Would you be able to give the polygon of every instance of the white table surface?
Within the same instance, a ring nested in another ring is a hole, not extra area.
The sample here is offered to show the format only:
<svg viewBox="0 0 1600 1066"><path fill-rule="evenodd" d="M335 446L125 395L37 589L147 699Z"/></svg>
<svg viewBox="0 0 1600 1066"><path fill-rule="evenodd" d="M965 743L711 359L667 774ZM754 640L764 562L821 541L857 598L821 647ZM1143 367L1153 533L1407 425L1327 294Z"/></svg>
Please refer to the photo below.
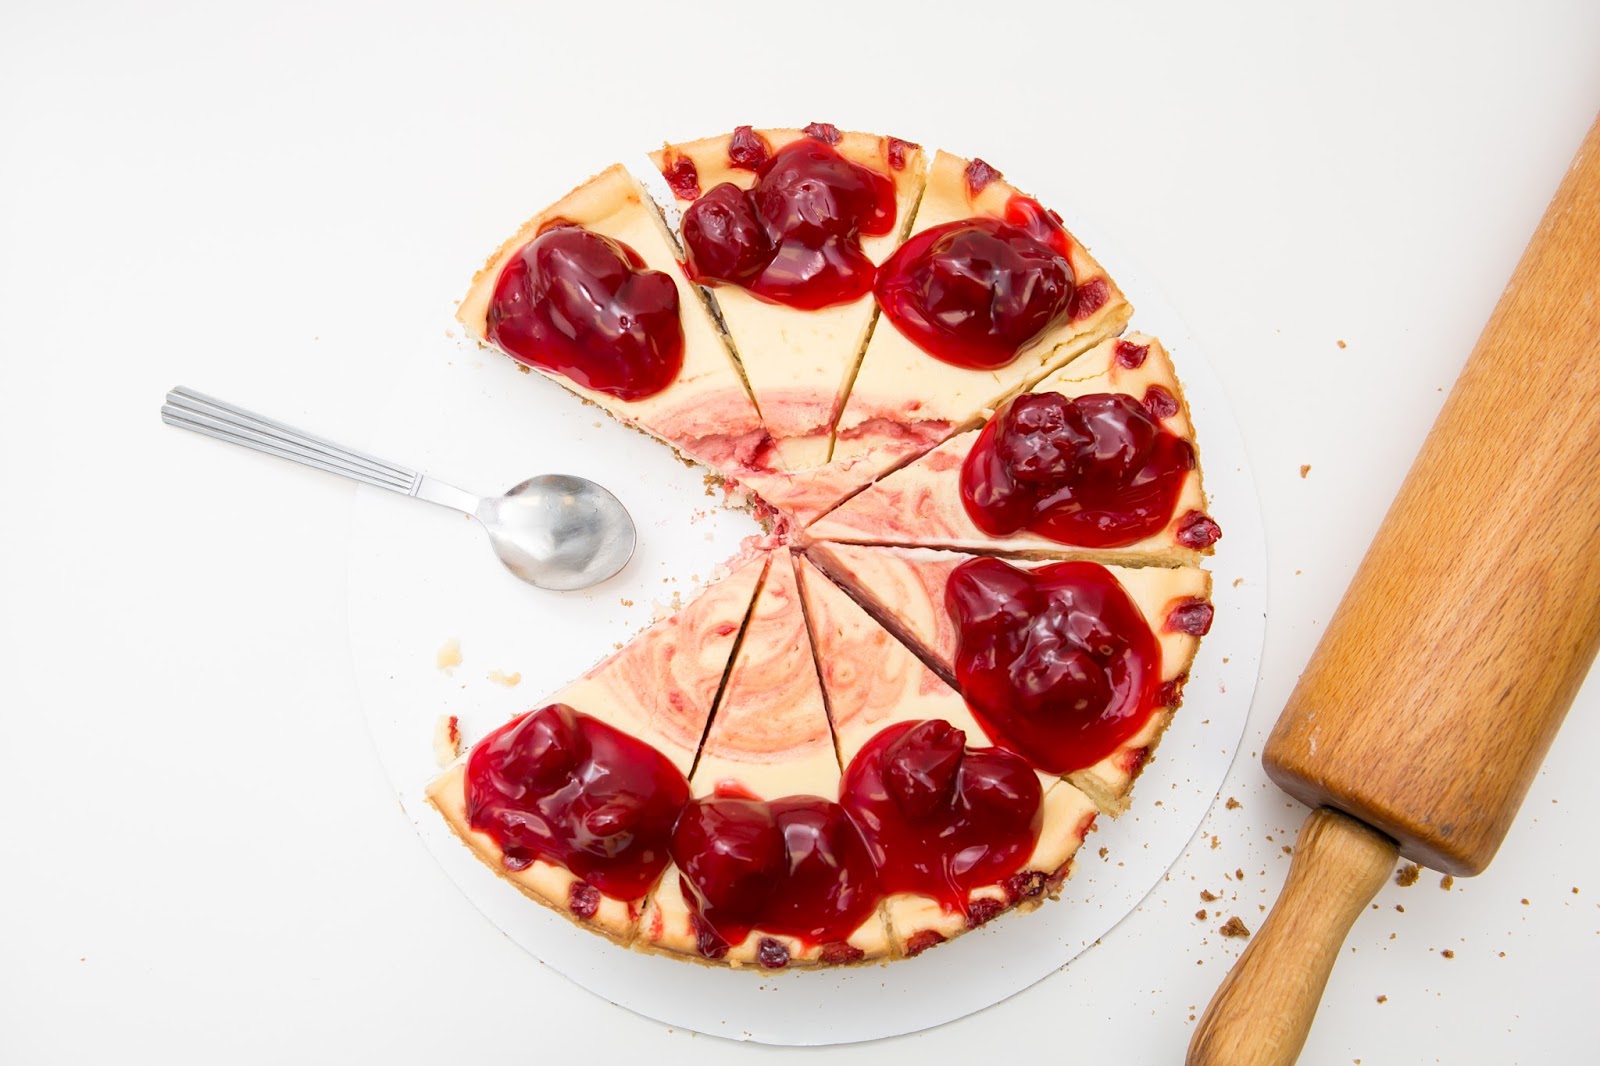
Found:
<svg viewBox="0 0 1600 1066"><path fill-rule="evenodd" d="M1271 555L1269 636L1244 747L1202 835L1136 914L1063 972L1000 1006L931 1033L824 1052L831 1060L1176 1062L1209 995L1242 945L1216 932L1231 914L1254 928L1279 886L1302 810L1267 784L1255 755L1600 100L1600 7L1590 3L1138 5L920 4L881 14L857 3L688 5L285 4L8 4L0 12L0 707L7 796L0 834L0 1062L417 1062L799 1059L803 1055L670 1032L580 991L502 938L437 870L392 800L361 721L345 637L345 544L350 486L161 427L155 412L165 388L183 382L404 458L404 443L362 437L397 359L443 329L468 274L514 224L591 171L667 138L818 118L984 155L1020 179L1048 173L1139 259L1200 337L1230 392L1258 475ZM1584 689L1497 862L1477 880L1387 887L1348 941L1303 1062L1559 1063L1593 1060L1593 990L1600 985L1600 863L1588 814L1600 791L1586 753L1600 744L1600 689Z"/></svg>

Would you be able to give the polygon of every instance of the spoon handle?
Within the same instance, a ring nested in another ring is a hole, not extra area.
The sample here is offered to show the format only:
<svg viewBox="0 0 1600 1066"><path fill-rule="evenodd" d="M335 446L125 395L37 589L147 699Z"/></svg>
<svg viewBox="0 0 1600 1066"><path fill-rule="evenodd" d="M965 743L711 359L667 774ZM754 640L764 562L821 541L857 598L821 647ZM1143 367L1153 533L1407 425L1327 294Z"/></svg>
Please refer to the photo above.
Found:
<svg viewBox="0 0 1600 1066"><path fill-rule="evenodd" d="M160 413L165 423L343 476L359 482L420 498L473 515L478 498L427 476L180 386L169 392Z"/></svg>

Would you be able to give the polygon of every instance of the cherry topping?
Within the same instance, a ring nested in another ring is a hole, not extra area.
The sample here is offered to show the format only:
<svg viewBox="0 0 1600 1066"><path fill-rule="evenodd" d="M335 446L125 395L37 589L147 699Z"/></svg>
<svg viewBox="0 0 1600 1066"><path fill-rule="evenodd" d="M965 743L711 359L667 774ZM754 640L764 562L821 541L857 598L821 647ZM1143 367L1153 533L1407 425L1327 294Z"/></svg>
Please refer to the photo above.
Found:
<svg viewBox="0 0 1600 1066"><path fill-rule="evenodd" d="M960 482L961 499L973 523L990 536L1008 536L1022 529L1061 543L1101 548L1128 546L1164 530L1171 520L1189 472L1195 468L1195 453L1188 441L1165 430L1146 408L1126 394L1094 394L1068 399L1054 392L1022 395L1002 406L978 437L963 464Z"/></svg>
<svg viewBox="0 0 1600 1066"><path fill-rule="evenodd" d="M597 889L583 881L574 881L569 888L569 910L576 916L585 920L593 918L598 911L601 895Z"/></svg>
<svg viewBox="0 0 1600 1066"><path fill-rule="evenodd" d="M959 635L954 665L959 688L990 737L1046 773L1065 773L1091 766L1112 753L1139 730L1155 707L1161 672L1161 649L1137 605L1107 569L1091 562L1066 562L1024 571L992 557L963 562L952 574L946 587L946 603Z"/></svg>
<svg viewBox="0 0 1600 1066"><path fill-rule="evenodd" d="M1180 522L1175 539L1182 545L1193 550L1201 550L1214 544L1221 536L1220 526L1207 515L1197 509L1186 513Z"/></svg>
<svg viewBox="0 0 1600 1066"><path fill-rule="evenodd" d="M1214 608L1207 600L1195 598L1184 601L1170 610L1165 625L1168 630L1196 636L1203 636L1208 632L1214 617Z"/></svg>
<svg viewBox="0 0 1600 1066"><path fill-rule="evenodd" d="M683 364L684 334L679 320L678 287L668 274L647 269L638 254L622 242L560 221L547 228L510 258L500 273L487 313L487 338L520 362L562 374L581 385L628 401L659 393L675 380Z"/></svg>
<svg viewBox="0 0 1600 1066"><path fill-rule="evenodd" d="M970 196L975 198L992 182L1002 177L1002 173L980 158L975 158L967 164L964 174L967 187Z"/></svg>
<svg viewBox="0 0 1600 1066"><path fill-rule="evenodd" d="M1135 345L1127 341L1119 339L1114 344L1114 355L1116 363L1120 366L1129 369L1136 369L1143 365L1148 355L1149 345Z"/></svg>
<svg viewBox="0 0 1600 1066"><path fill-rule="evenodd" d="M1188 678L1186 673L1164 683L1159 690L1157 700L1158 705L1168 707L1177 707L1182 703L1183 687Z"/></svg>
<svg viewBox="0 0 1600 1066"><path fill-rule="evenodd" d="M769 143L749 125L737 126L731 137L728 151L730 164L733 168L755 171L770 158L771 151Z"/></svg>
<svg viewBox="0 0 1600 1066"><path fill-rule="evenodd" d="M820 952L819 959L822 963L830 965L838 965L847 964L859 961L864 957L864 951L846 942L836 942L824 946Z"/></svg>
<svg viewBox="0 0 1600 1066"><path fill-rule="evenodd" d="M584 888L627 901L644 895L666 866L673 825L690 794L682 772L651 746L561 703L522 715L487 735L470 753L464 778L469 825L495 839L507 870L523 870L539 859L565 868L587 883ZM568 900L575 913L587 905L587 894L574 887Z"/></svg>
<svg viewBox="0 0 1600 1066"><path fill-rule="evenodd" d="M1147 388L1142 404L1152 417L1159 420L1169 418L1178 413L1179 407L1178 401L1170 392L1160 385L1152 385Z"/></svg>
<svg viewBox="0 0 1600 1066"><path fill-rule="evenodd" d="M837 145L842 137L841 133L834 124L812 122L801 131L807 136L823 142L829 145Z"/></svg>
<svg viewBox="0 0 1600 1066"><path fill-rule="evenodd" d="M945 937L940 933L934 930L921 930L907 939L905 946L905 953L907 957L914 957L931 948L945 941Z"/></svg>
<svg viewBox="0 0 1600 1066"><path fill-rule="evenodd" d="M979 927L996 917L1006 909L1006 904L1000 900L990 897L984 897L972 901L969 905L966 917L966 926L970 929Z"/></svg>
<svg viewBox="0 0 1600 1066"><path fill-rule="evenodd" d="M895 170L903 170L906 164L909 153L918 149L920 145L891 136L887 140L887 159L891 168Z"/></svg>
<svg viewBox="0 0 1600 1066"><path fill-rule="evenodd" d="M841 800L866 839L884 893L909 892L933 897L949 911L968 912L970 890L1010 879L1031 856L1040 832L1042 791L1038 776L1016 755L996 748L968 749L965 734L941 720L895 723L874 736L851 761L841 785Z"/></svg>
<svg viewBox="0 0 1600 1066"><path fill-rule="evenodd" d="M990 369L1010 364L1024 350L1067 319L1074 294L1074 273L1067 258L1023 229L994 218L972 218L932 227L908 239L879 269L875 292L883 311L903 334L932 356L957 366Z"/></svg>
<svg viewBox="0 0 1600 1066"><path fill-rule="evenodd" d="M669 150L665 154L662 170L663 176L677 198L688 201L698 198L701 192L697 167L691 158Z"/></svg>
<svg viewBox="0 0 1600 1066"><path fill-rule="evenodd" d="M1005 221L1066 257L1070 258L1071 242L1060 215L1053 210L1044 208L1039 202L1020 193L1013 193L1006 203Z"/></svg>
<svg viewBox="0 0 1600 1066"><path fill-rule="evenodd" d="M1088 317L1105 305L1110 295L1109 288L1105 280L1097 277L1090 280L1078 287L1071 300L1070 317L1075 321Z"/></svg>
<svg viewBox="0 0 1600 1066"><path fill-rule="evenodd" d="M1016 874L1005 883L1008 896L1013 902L1025 899L1034 899L1045 893L1049 880L1049 875L1039 870L1029 870Z"/></svg>
<svg viewBox="0 0 1600 1066"><path fill-rule="evenodd" d="M758 166L756 183L748 192L726 182L714 188L685 210L682 229L689 275L698 282L737 284L763 300L803 309L816 309L856 300L870 291L877 268L861 249L861 237L882 235L892 231L897 211L893 183L884 175L847 160L820 138L799 139L774 153Z"/></svg>
<svg viewBox="0 0 1600 1066"><path fill-rule="evenodd" d="M800 796L768 801L714 796L693 800L684 810L672 837L672 856L680 868L685 896L704 930L700 937L702 954L710 948L742 942L753 929L794 937L812 945L844 940L873 913L879 899L877 878L860 833L840 805L816 797Z"/></svg>
<svg viewBox="0 0 1600 1066"><path fill-rule="evenodd" d="M780 969L786 967L790 960L790 954L788 949L782 942L770 937L764 937L758 942L757 961L762 967L768 969Z"/></svg>

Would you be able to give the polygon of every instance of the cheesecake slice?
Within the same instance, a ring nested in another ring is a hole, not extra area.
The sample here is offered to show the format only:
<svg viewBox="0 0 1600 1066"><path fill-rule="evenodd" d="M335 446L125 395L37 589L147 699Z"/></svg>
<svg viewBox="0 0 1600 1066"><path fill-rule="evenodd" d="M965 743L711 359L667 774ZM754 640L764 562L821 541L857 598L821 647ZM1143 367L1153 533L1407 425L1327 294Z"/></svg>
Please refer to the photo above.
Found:
<svg viewBox="0 0 1600 1066"><path fill-rule="evenodd" d="M690 277L704 286L722 321L784 467L795 471L821 466L828 458L831 432L877 312L871 289L876 269L903 239L921 193L926 163L920 147L905 141L814 124L803 130L738 128L731 134L665 147L650 156L671 187L682 218L678 236ZM781 486L766 486L776 496Z"/></svg>
<svg viewBox="0 0 1600 1066"><path fill-rule="evenodd" d="M890 942L880 912L875 870L859 830L838 802L840 769L789 551L777 550L755 605L689 783L692 795L673 834L670 866L644 911L636 946L708 962L778 968L853 963L890 954Z"/></svg>
<svg viewBox="0 0 1600 1066"><path fill-rule="evenodd" d="M1004 404L983 428L961 433L842 504L806 529L811 539L857 543L932 546L1041 557L1191 565L1210 553L1221 529L1208 517L1192 423L1168 354L1156 338L1136 333L1105 341Z"/></svg>
<svg viewBox="0 0 1600 1066"><path fill-rule="evenodd" d="M1210 574L1193 567L1122 568L1083 561L1014 563L945 550L817 543L806 554L963 695L990 740L1021 755L1042 772L1063 776L1113 816L1126 808L1133 782L1157 745L1178 704L1199 640L1211 623Z"/></svg>
<svg viewBox="0 0 1600 1066"><path fill-rule="evenodd" d="M967 160L941 151L935 155L910 237L879 270L874 292L882 309L837 425L830 462L845 469L833 479L848 493L977 422L997 404L1125 327L1132 309L1114 282L1053 213L1014 188L982 160Z"/></svg>
<svg viewBox="0 0 1600 1066"><path fill-rule="evenodd" d="M730 478L768 474L777 468L770 440L723 339L702 299L683 277L660 217L635 179L619 164L599 174L523 225L486 262L458 307L457 317L472 337L507 353L525 367L545 375L624 422L664 441L684 456Z"/></svg>
<svg viewBox="0 0 1600 1066"><path fill-rule="evenodd" d="M656 624L538 708L517 717L480 740L429 784L426 797L458 836L490 868L528 896L622 944L632 941L645 899L667 864L668 841L682 804L688 801L688 777L715 699L767 565L764 555L743 562L675 615Z"/></svg>
<svg viewBox="0 0 1600 1066"><path fill-rule="evenodd" d="M984 735L961 696L804 558L797 558L797 572L840 757L846 767L840 800L856 815L878 867L885 916L896 953L909 957L1013 908L1030 909L1057 892L1098 812L1091 800L1071 784L1033 771L1020 757L984 745Z"/></svg>

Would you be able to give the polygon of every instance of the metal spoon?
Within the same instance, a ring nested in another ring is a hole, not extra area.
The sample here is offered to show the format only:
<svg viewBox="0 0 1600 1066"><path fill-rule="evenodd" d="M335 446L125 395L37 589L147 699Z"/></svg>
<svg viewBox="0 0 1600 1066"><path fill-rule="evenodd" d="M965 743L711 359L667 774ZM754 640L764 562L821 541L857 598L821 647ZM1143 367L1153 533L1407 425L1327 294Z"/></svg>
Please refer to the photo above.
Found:
<svg viewBox="0 0 1600 1066"><path fill-rule="evenodd" d="M587 479L568 475L540 475L521 482L501 496L480 498L439 481L182 387L170 391L161 410L163 422L457 510L476 519L483 526L500 561L517 577L540 588L567 592L592 586L618 573L630 559L636 544L636 529L628 512L612 493Z"/></svg>

